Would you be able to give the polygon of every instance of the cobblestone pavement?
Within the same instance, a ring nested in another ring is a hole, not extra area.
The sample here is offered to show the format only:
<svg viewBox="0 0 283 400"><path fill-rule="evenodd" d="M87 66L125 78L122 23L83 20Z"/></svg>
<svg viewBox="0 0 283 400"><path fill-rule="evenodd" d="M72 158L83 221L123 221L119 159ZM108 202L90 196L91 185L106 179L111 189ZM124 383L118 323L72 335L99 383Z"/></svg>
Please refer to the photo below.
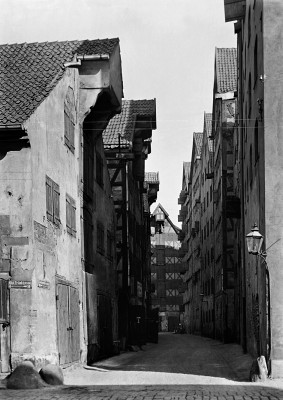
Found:
<svg viewBox="0 0 283 400"><path fill-rule="evenodd" d="M283 380L269 380L261 384L247 382L252 361L251 357L243 353L241 347L235 344L223 344L217 341L197 336L165 334L160 336L159 344L149 344L143 347L143 351L125 353L96 363L89 367L84 368L80 364L64 370L64 377L65 385L60 387L48 387L43 389L23 390L8 390L4 388L4 384L0 385L0 399L43 400L87 400L91 399L100 400L226 400L283 400Z"/></svg>
<svg viewBox="0 0 283 400"><path fill-rule="evenodd" d="M0 390L0 399L43 400L89 400L93 399L98 400L169 400L246 400L279 400L283 399L283 390L278 388L274 388L252 384L253 385L212 385L196 385L138 386L66 386L43 389L25 390Z"/></svg>

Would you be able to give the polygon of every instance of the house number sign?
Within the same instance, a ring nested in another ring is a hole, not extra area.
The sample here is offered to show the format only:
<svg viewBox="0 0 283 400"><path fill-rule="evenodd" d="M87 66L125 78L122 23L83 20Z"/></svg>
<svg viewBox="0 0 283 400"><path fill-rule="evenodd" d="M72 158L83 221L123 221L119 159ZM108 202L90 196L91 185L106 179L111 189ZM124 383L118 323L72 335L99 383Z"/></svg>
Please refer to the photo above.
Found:
<svg viewBox="0 0 283 400"><path fill-rule="evenodd" d="M22 281L10 280L8 285L10 290L11 288L15 289L31 289L32 287L32 282L30 281Z"/></svg>

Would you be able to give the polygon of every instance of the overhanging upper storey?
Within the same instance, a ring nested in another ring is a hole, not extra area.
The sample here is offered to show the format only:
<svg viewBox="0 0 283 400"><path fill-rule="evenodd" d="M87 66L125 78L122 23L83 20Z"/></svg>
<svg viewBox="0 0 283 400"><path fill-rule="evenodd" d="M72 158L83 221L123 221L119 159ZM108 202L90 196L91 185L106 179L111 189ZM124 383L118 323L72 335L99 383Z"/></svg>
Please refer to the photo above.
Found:
<svg viewBox="0 0 283 400"><path fill-rule="evenodd" d="M132 160L133 162L134 177L141 182L144 178L144 161L151 152L151 142L152 130L156 128L156 102L155 98L150 100L123 100L121 113L112 118L103 133L103 139L104 147L107 153L108 158Z"/></svg>
<svg viewBox="0 0 283 400"><path fill-rule="evenodd" d="M131 152L136 154L143 153L146 155L151 152L151 142L152 130L156 129L156 99L150 100L123 100L122 105L122 110L120 114L113 117L103 133L103 139L105 150L123 153Z"/></svg>
<svg viewBox="0 0 283 400"><path fill-rule="evenodd" d="M224 2L225 22L233 21L238 20L244 18L245 13L246 1L247 0L224 0Z"/></svg>

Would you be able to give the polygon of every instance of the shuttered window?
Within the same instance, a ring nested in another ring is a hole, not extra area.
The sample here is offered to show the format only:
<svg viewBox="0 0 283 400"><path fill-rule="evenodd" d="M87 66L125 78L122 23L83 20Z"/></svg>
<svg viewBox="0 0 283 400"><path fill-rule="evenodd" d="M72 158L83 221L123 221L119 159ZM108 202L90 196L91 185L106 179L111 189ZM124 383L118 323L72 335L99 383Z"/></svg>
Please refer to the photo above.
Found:
<svg viewBox="0 0 283 400"><path fill-rule="evenodd" d="M69 114L68 114L66 110L64 113L64 133L65 143L70 150L74 153L75 146L74 145L74 129L75 127L73 122Z"/></svg>
<svg viewBox="0 0 283 400"><path fill-rule="evenodd" d="M47 219L52 222L56 225L59 226L60 222L60 192L59 185L47 176L46 177L46 207Z"/></svg>
<svg viewBox="0 0 283 400"><path fill-rule="evenodd" d="M73 154L74 152L75 147L74 143L76 114L76 104L75 99L74 92L73 88L69 86L66 95L64 103L64 137L66 146L70 149Z"/></svg>
<svg viewBox="0 0 283 400"><path fill-rule="evenodd" d="M8 285L8 281L3 279L0 279L0 322L5 322L8 320L7 303L7 297Z"/></svg>
<svg viewBox="0 0 283 400"><path fill-rule="evenodd" d="M76 208L75 201L72 197L67 194L66 195L66 222L67 232L71 235L75 237L76 235Z"/></svg>

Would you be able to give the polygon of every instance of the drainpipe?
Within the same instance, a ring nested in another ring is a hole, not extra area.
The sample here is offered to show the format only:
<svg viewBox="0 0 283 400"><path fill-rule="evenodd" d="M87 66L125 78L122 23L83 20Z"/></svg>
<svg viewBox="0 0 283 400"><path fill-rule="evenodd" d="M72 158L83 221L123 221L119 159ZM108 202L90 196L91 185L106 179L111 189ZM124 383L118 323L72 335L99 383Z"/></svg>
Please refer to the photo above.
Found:
<svg viewBox="0 0 283 400"><path fill-rule="evenodd" d="M245 353L247 352L247 334L246 311L246 268L245 237L244 199L244 161L243 152L244 140L243 117L243 85L242 62L242 24L236 32L238 39L238 54L239 76L239 85L238 90L239 99L238 103L239 117L240 127L239 125L240 135L240 189L241 211L241 245L242 255L241 259L242 279L242 297L241 301L242 305L242 321L243 325L242 334L242 346Z"/></svg>

